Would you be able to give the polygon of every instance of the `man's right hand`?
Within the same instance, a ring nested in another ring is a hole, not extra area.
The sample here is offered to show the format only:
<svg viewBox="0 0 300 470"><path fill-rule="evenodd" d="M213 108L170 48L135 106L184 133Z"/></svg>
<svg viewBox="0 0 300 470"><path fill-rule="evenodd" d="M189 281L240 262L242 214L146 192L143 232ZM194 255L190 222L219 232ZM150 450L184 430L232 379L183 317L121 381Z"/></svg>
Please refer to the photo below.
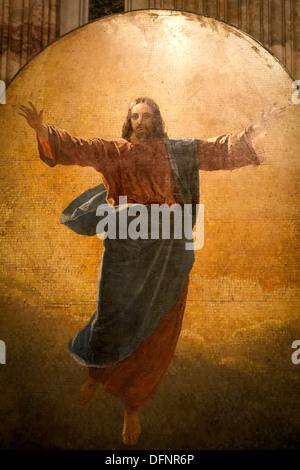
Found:
<svg viewBox="0 0 300 470"><path fill-rule="evenodd" d="M42 137L47 143L48 141L48 131L47 127L43 124L42 119L43 115L43 111L42 109L39 113L36 108L33 104L32 102L29 102L30 107L22 105L20 106L20 110L21 112L19 114L24 117L27 121L30 127L32 127L40 137Z"/></svg>

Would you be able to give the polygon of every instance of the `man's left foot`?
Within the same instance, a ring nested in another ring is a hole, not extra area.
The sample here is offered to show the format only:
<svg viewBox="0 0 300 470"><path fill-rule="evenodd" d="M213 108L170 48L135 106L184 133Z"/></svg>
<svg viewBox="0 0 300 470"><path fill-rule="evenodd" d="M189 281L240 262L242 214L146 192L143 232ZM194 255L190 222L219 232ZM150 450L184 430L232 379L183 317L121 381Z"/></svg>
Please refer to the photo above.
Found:
<svg viewBox="0 0 300 470"><path fill-rule="evenodd" d="M83 385L81 386L79 394L78 403L80 405L84 405L88 403L92 398L99 384L96 380L90 377L89 377Z"/></svg>

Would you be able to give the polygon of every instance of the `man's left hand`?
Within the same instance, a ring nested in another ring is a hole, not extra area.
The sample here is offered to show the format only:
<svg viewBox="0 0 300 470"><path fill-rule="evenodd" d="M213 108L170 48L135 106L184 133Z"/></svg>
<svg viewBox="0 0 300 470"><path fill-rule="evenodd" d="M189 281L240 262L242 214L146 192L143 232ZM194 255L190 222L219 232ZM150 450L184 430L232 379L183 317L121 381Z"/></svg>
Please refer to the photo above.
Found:
<svg viewBox="0 0 300 470"><path fill-rule="evenodd" d="M284 116L286 108L284 107L277 107L277 103L276 101L269 109L266 113L262 109L261 116L261 117L259 125L260 126L262 131L268 131L276 122L276 121Z"/></svg>

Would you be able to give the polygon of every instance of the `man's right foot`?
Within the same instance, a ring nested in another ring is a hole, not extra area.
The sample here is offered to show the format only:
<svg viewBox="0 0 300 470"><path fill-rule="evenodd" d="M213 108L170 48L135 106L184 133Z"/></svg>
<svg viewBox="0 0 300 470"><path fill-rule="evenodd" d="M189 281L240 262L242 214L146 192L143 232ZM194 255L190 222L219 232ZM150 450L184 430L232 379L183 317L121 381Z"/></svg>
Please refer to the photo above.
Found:
<svg viewBox="0 0 300 470"><path fill-rule="evenodd" d="M124 414L124 422L122 435L124 444L133 446L133 445L137 444L141 432L141 428L139 422L137 409L134 409L129 407L125 407Z"/></svg>
<svg viewBox="0 0 300 470"><path fill-rule="evenodd" d="M92 398L99 384L96 380L90 377L89 377L83 385L81 386L79 394L78 403L80 405L84 405L88 403Z"/></svg>

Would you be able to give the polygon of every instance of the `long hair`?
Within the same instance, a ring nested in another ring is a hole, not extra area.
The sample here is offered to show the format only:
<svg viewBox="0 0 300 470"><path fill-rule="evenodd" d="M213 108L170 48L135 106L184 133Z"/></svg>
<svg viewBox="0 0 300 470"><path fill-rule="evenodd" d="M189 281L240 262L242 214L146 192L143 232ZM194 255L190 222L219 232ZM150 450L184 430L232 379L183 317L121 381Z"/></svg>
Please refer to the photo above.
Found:
<svg viewBox="0 0 300 470"><path fill-rule="evenodd" d="M140 103L146 103L151 109L153 113L153 130L152 128L153 136L154 140L163 140L169 137L165 131L165 124L163 120L161 115L160 110L156 102L150 98L145 97L141 97L132 102L128 110L127 116L122 128L122 137L128 141L129 141L132 134L131 117L131 112L133 107Z"/></svg>

